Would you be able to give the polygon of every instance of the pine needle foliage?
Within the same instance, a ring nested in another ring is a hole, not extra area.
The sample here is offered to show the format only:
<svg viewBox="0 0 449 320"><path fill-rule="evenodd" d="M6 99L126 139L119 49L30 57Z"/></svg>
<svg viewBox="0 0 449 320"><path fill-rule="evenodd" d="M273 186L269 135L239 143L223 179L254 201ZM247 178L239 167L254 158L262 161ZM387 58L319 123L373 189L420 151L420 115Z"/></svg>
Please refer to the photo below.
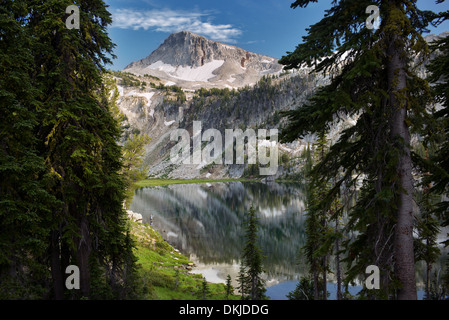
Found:
<svg viewBox="0 0 449 320"><path fill-rule="evenodd" d="M122 299L136 297L136 268L123 205L126 183L122 175L122 150L118 143L120 136L119 127L110 110L102 80L105 65L111 62L114 45L108 37L107 28L113 21L104 1L76 1L81 16L79 29L66 28L66 8L74 3L65 0L31 1L13 1L2 1L0 46L1 90L0 96L2 115L0 165L2 177L0 223L1 232L0 277L1 294L6 298L77 299ZM80 290L69 290L65 287L66 267L74 264L80 269ZM19 285L27 289L18 291Z"/></svg>
<svg viewBox="0 0 449 320"><path fill-rule="evenodd" d="M263 269L263 255L258 243L258 233L259 223L255 209L252 205L245 218L245 245L243 249L240 276L240 284L242 293L242 297L246 295L246 298L253 300L262 300L266 298L265 293L265 282L262 277Z"/></svg>
<svg viewBox="0 0 449 320"><path fill-rule="evenodd" d="M328 209L341 191L342 186L349 187L359 184L361 188L356 203L349 210L349 221L346 228L355 234L354 238L345 242L349 267L346 276L347 283L362 275L367 265L378 265L381 271L381 290L368 293L369 298L381 298L416 299L416 287L413 244L413 198L414 190L412 172L411 134L434 135L435 121L432 116L431 93L427 80L419 77L416 70L429 56L429 48L422 35L437 15L432 12L418 10L417 1L384 0L372 1L346 0L333 2L321 20L308 28L302 43L280 60L287 68L310 67L312 72L319 72L329 76L329 84L319 88L308 102L294 110L284 113L290 123L281 134L281 141L293 141L310 133L328 132L338 121L350 118L355 119L354 124L344 129L335 143L313 172L313 181L325 183L338 177L334 185L321 200L321 207ZM379 29L371 30L366 27L366 8L371 5L377 5L380 11L381 23ZM299 0L292 3L292 8L304 8L315 1Z"/></svg>

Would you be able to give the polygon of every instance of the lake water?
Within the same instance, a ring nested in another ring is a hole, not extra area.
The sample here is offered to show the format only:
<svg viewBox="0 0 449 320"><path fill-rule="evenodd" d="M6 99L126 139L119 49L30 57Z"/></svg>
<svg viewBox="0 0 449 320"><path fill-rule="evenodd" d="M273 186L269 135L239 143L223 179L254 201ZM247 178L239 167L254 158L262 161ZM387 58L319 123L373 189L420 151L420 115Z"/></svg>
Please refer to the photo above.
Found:
<svg viewBox="0 0 449 320"><path fill-rule="evenodd" d="M164 239L196 263L197 267L192 271L204 275L209 282L225 282L227 275L231 275L235 288L240 265L240 259L245 240L244 235L244 216L252 205L256 208L260 222L259 237L259 244L265 257L264 264L267 287L267 295L276 300L286 299L285 295L295 289L297 281L307 268L303 261L298 258L298 251L305 242L305 232L304 227L306 198L304 186L297 184L238 182L175 185L137 189L129 210L142 214L144 223L149 223L151 215L153 219L153 227L160 232ZM335 284L329 283L331 298L335 295ZM350 289L356 293L362 287L355 287ZM332 282L332 274L328 278Z"/></svg>

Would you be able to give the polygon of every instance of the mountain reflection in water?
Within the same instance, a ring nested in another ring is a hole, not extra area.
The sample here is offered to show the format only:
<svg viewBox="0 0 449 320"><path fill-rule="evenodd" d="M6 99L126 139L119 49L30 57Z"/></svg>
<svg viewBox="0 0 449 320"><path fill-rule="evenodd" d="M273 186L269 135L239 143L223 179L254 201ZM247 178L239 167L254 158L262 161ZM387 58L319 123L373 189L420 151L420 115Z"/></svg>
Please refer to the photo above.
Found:
<svg viewBox="0 0 449 320"><path fill-rule="evenodd" d="M159 187L142 188L136 191L130 210L142 214L144 223L148 223L153 215L153 227L160 232L166 240L185 255L194 257L198 263L208 265L238 265L244 244L244 216L252 204L256 208L260 222L259 237L259 244L265 257L264 268L269 278L286 279L296 278L298 271L297 258L299 249L305 241L304 218L306 196L303 185L290 183L286 184L276 183L230 182L224 183L174 185ZM222 278L227 278L225 273Z"/></svg>

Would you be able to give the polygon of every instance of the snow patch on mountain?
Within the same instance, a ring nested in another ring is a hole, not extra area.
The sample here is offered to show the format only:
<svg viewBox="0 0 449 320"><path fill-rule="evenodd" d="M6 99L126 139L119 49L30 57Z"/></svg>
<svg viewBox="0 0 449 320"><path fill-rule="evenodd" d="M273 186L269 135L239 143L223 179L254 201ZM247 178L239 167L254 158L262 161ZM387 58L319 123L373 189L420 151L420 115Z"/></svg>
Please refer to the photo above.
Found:
<svg viewBox="0 0 449 320"><path fill-rule="evenodd" d="M234 47L223 44L222 43L222 47L226 49L233 50L237 49Z"/></svg>
<svg viewBox="0 0 449 320"><path fill-rule="evenodd" d="M155 93L156 92L141 92L131 91L125 96L135 96L142 97L146 98L148 102L147 104L148 106L151 105L151 100Z"/></svg>
<svg viewBox="0 0 449 320"><path fill-rule="evenodd" d="M158 61L145 68L145 70L156 70L161 71L166 73L174 78L186 81L202 81L206 82L215 77L214 71L219 68L224 64L224 60L214 60L199 67L181 66L174 66Z"/></svg>

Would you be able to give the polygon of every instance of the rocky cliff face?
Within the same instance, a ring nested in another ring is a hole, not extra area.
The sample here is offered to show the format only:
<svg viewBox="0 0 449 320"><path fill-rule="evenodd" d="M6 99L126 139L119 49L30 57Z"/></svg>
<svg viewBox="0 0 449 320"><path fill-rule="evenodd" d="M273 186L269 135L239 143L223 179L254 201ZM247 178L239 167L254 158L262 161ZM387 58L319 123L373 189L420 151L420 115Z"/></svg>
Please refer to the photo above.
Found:
<svg viewBox="0 0 449 320"><path fill-rule="evenodd" d="M281 129L283 125L281 111L294 109L303 104L317 88L327 83L328 79L321 74L310 75L308 70L294 70L289 73L283 72L275 59L247 52L242 49L212 41L188 32L181 32L172 35L155 51L147 58L130 64L124 71L129 72L117 76L118 106L127 119L126 126L129 132L147 133L151 139L145 158L145 164L149 167L148 175L153 177L174 178L207 178L240 177L249 169L249 165L215 165L199 164L182 165L171 163L170 151L176 143L170 140L170 133L176 129L186 129L193 138L193 121L202 121L202 132L211 129L217 129L224 137L225 129ZM304 140L288 145L279 145L280 157L297 158L313 137L309 141ZM336 141L342 127L354 124L355 119L348 119L335 125L329 136L331 140ZM281 164L278 174L288 173L289 169ZM431 35L425 39L430 42L435 40L437 36ZM425 77L425 67L420 67L420 75ZM123 82L123 76L130 77L135 80ZM288 165L298 166L302 164L293 162Z"/></svg>
<svg viewBox="0 0 449 320"><path fill-rule="evenodd" d="M265 78L261 80L254 86L236 90L206 91L200 92L192 99L183 103L166 100L159 104L157 109L165 115L165 124L170 123L170 130L179 128L187 130L190 136L193 137L193 121L201 121L202 133L209 129L216 129L221 133L223 147L226 129L235 130L260 129L279 129L283 124L280 112L292 109L306 101L316 87L322 84L325 78L309 76L304 72L297 72L275 78ZM187 165L176 165L170 162L169 153L175 143L171 142L168 133L153 143L154 147L147 155L146 162L150 167L149 174L158 177L179 178L215 178L228 177L239 178L249 169L246 161L244 165L210 165L206 163ZM285 145L279 144L280 156L285 153L291 158L299 156L301 151L307 146L307 141ZM286 171L281 167L277 174L282 175Z"/></svg>
<svg viewBox="0 0 449 320"><path fill-rule="evenodd" d="M187 31L183 31L169 36L160 47L149 56L139 61L131 63L123 70L138 75L152 75L164 80L168 83L178 85L184 88L195 89L201 87L235 88L256 83L263 75L279 73L283 67L277 63L277 59L249 52L237 47L216 42Z"/></svg>
<svg viewBox="0 0 449 320"><path fill-rule="evenodd" d="M129 132L147 133L152 140L147 147L147 151L144 162L149 168L148 175L154 177L191 179L196 178L219 178L228 177L239 178L249 169L248 162L243 165L234 164L230 165L208 165L208 163L182 164L175 164L171 161L170 152L177 142L171 141L170 134L177 129L185 129L193 140L193 126L195 121L201 121L202 134L209 129L216 129L221 133L223 146L226 129L234 130L261 129L280 129L283 125L281 111L291 110L304 103L314 90L325 83L326 79L321 76L309 76L305 70L300 70L276 76L263 77L255 86L241 88L237 90L223 89L202 89L190 94L186 101L176 99L170 92L170 87L145 88L141 88L121 85L119 77L117 88L119 92L118 105L121 111L127 118L125 126ZM289 158L298 157L307 145L307 141L299 141L292 144L285 145L279 144L280 156L287 154ZM135 79L148 82L151 78L135 76ZM281 175L285 173L285 168L280 167L278 173ZM191 147L193 150L193 141L191 140Z"/></svg>
<svg viewBox="0 0 449 320"><path fill-rule="evenodd" d="M149 169L148 176L170 178L206 178L241 177L249 165L227 165L207 166L207 164L176 165L171 162L170 152L175 144L170 138L170 133L177 129L186 129L193 138L192 125L194 121L201 121L203 132L209 129L215 129L221 132L224 138L226 129L237 129L278 128L281 118L278 112L292 108L298 103L302 102L318 84L316 79L309 78L305 72L282 72L282 66L277 63L277 59L249 52L237 47L213 41L189 32L180 32L170 35L161 46L145 59L131 63L121 73L117 74L118 106L127 119L125 125L128 134L139 132L148 134L152 141L147 146L145 162ZM285 152L294 153L301 149L301 145L285 147Z"/></svg>

